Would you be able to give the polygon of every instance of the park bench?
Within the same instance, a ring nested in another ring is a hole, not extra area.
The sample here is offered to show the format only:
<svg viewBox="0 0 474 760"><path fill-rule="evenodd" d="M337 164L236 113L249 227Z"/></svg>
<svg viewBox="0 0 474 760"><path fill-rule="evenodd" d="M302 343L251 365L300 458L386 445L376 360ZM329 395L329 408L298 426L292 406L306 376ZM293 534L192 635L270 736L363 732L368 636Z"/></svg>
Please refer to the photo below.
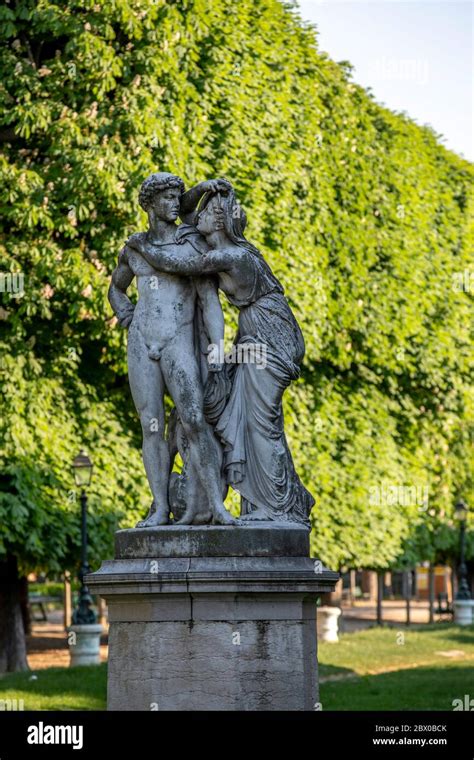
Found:
<svg viewBox="0 0 474 760"><path fill-rule="evenodd" d="M49 603L56 603L62 601L61 597L57 596L50 596L38 594L33 592L29 594L28 599L29 604L32 614L33 620L38 621L38 620L47 621L47 613L45 605ZM41 617L35 617L33 610L34 607L39 607Z"/></svg>
<svg viewBox="0 0 474 760"><path fill-rule="evenodd" d="M446 593L438 593L438 605L435 610L435 614L438 615L438 623L445 619L452 619L453 615L453 609L449 602L448 597Z"/></svg>

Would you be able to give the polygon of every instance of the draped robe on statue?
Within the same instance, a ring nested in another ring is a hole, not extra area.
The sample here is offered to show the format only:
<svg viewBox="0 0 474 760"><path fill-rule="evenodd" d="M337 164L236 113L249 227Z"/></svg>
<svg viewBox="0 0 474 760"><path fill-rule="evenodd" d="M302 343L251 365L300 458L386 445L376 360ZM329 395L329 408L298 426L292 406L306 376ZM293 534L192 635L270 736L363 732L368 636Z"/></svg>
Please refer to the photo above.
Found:
<svg viewBox="0 0 474 760"><path fill-rule="evenodd" d="M258 510L259 518L280 521L293 521L309 525L309 516L314 500L297 475L285 435L282 405L282 396L291 381L299 377L299 366L305 351L303 336L284 295L283 288L260 253L252 245L244 245L253 271L253 282L245 298L237 299L228 294L229 301L239 309L238 333L235 342L235 347L246 347L249 356L249 344L259 344L264 347L263 362L259 364L249 359L241 363L227 364L223 373L209 373L205 396L205 412L224 448L223 466L226 480L242 496L242 514L248 514ZM231 382L230 396L225 396L229 378Z"/></svg>

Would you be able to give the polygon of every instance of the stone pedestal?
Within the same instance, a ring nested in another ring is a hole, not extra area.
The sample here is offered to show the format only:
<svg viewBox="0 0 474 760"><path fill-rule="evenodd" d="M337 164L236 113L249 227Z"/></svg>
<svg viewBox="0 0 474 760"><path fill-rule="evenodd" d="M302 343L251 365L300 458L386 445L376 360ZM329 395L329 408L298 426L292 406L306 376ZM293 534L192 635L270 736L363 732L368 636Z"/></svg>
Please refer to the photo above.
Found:
<svg viewBox="0 0 474 760"><path fill-rule="evenodd" d="M326 642L338 642L338 621L341 614L341 610L339 607L321 606L317 610L317 624L318 640Z"/></svg>
<svg viewBox="0 0 474 760"><path fill-rule="evenodd" d="M318 700L316 629L316 601L319 594L333 590L338 575L309 558L309 535L307 530L294 524L281 525L261 522L230 526L168 526L120 531L116 535L116 559L104 562L101 568L86 578L90 591L106 598L109 611L108 709L113 710L313 710Z"/></svg>
<svg viewBox="0 0 474 760"><path fill-rule="evenodd" d="M474 621L474 600L455 600L453 604L454 610L454 622L459 625L471 625Z"/></svg>
<svg viewBox="0 0 474 760"><path fill-rule="evenodd" d="M102 625L98 624L73 624L68 628L68 632L70 659L70 666L89 665L100 664L101 660L100 655L100 638L103 631Z"/></svg>

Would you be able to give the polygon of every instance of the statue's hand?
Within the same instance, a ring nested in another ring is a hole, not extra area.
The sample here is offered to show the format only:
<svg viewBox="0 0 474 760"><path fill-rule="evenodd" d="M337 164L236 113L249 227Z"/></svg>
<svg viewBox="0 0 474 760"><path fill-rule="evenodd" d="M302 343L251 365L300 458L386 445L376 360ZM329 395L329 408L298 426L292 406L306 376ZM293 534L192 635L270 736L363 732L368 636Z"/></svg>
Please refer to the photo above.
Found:
<svg viewBox="0 0 474 760"><path fill-rule="evenodd" d="M228 180L221 178L216 179L208 180L203 183L206 192L219 192L224 194L232 190L232 185Z"/></svg>
<svg viewBox="0 0 474 760"><path fill-rule="evenodd" d="M116 313L120 326L124 328L128 328L132 321L134 312L134 308L131 304L131 306Z"/></svg>
<svg viewBox="0 0 474 760"><path fill-rule="evenodd" d="M141 252L142 247L146 241L146 233L134 233L129 236L126 242L126 246L130 247Z"/></svg>

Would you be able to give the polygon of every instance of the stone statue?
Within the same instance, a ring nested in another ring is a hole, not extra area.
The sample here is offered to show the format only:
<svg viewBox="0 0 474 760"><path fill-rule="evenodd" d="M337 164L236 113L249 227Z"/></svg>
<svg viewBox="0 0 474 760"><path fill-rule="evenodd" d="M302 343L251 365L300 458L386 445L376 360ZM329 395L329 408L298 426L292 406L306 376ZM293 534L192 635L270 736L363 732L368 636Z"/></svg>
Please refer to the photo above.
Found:
<svg viewBox="0 0 474 760"><path fill-rule="evenodd" d="M305 348L303 337L280 283L259 251L244 236L246 217L229 182L220 178L200 183L185 193L181 178L161 172L148 177L141 187L139 200L149 217L149 230L131 235L120 254L108 296L121 325L128 327L128 359L130 386L143 430L143 459L154 499L149 514L136 528L116 531L114 556L83 581L106 600L110 613L108 680L108 710L148 710L159 702L159 710L312 710L319 701L315 616L318 596L333 591L339 577L310 556L309 516L314 500L297 475L285 435L282 407L283 392L298 375ZM224 324L218 289L238 311L238 330L229 356L223 352ZM241 493L241 517L234 521L223 505L229 486ZM134 276L138 282L138 300L135 307L125 293ZM166 424L163 400L165 388L175 405ZM181 472L174 471L173 461L178 450L184 463ZM235 628L243 638L244 647L235 646Z"/></svg>
<svg viewBox="0 0 474 760"><path fill-rule="evenodd" d="M206 497L198 515L195 498L192 507L181 518L181 522L200 524L212 521L217 524L234 524L234 520L223 505L221 470L221 456L218 443L210 426L204 417L203 386L196 354L195 335L196 304L198 299L203 306L202 313L211 343L220 337L223 329L223 317L215 283L207 276L192 278L155 269L148 263L137 249L126 244L120 253L109 291L109 300L121 325L128 328L128 366L131 391L140 418L143 435L143 459L153 498L149 516L136 527L150 527L168 523L170 511L168 500L168 490L171 466L169 446L165 438L164 394L166 389L174 402L189 448L190 475ZM168 173L156 173L147 178L140 188L139 203L148 214L149 230L141 236L155 249L166 251L169 256L191 256L200 249L200 234L192 227L174 224L180 213L184 217L193 210L204 192L222 186L214 181L202 183L185 194L182 179ZM136 276L139 296L135 308L125 292Z"/></svg>
<svg viewBox="0 0 474 760"><path fill-rule="evenodd" d="M304 353L304 339L281 286L259 251L244 236L246 218L227 180L204 181L185 194L182 181L172 175L152 175L142 186L140 201L150 217L150 231L132 235L121 253L118 268L114 271L110 300L122 324L129 325L129 370L132 392L142 423L144 439L144 460L156 507L142 525L164 524L168 518L164 472L170 473L170 453L161 435L159 443L148 430L150 417L158 417L163 431L163 392L165 383L176 407L179 424L186 437L192 466L187 477L191 507L186 506L181 521L197 524L212 520L227 524L232 520L221 504L228 484L241 494L242 520L290 521L309 526L309 516L314 500L297 475L283 429L282 395L292 380L297 378ZM195 350L204 352L203 333L211 346L222 345L224 328L216 287L216 276L219 287L239 312L239 327L234 346L244 357L244 361L215 363L211 370L199 373ZM140 298L135 313L125 291L134 275L138 277ZM200 508L198 495L190 480L208 485L209 507ZM160 284L150 296L149 282L155 276ZM193 321L198 323L198 337L193 339ZM168 177L169 190L162 192L164 177ZM186 224L174 225L179 213Z"/></svg>

